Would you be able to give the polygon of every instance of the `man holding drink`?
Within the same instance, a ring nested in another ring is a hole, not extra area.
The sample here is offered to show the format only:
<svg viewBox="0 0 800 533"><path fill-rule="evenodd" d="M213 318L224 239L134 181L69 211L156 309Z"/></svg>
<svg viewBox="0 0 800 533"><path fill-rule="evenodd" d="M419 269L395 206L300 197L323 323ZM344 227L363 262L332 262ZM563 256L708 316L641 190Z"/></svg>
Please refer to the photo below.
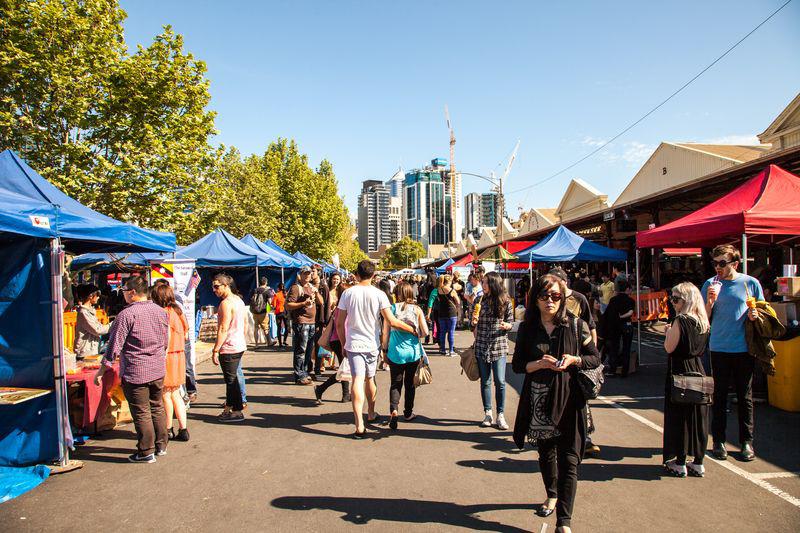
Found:
<svg viewBox="0 0 800 533"><path fill-rule="evenodd" d="M752 387L755 359L749 352L745 336L745 320L756 320L757 316L753 302L764 299L763 290L758 280L737 271L741 260L740 252L731 245L721 245L713 248L712 255L716 276L706 281L701 290L711 325L709 348L715 385L712 412L713 456L722 461L728 456L725 446L727 417L726 412L728 388L733 380L738 402L739 438L741 445L741 460L752 461L755 457L753 446L754 419L753 414Z"/></svg>
<svg viewBox="0 0 800 533"><path fill-rule="evenodd" d="M301 385L312 385L312 380L308 373L308 368L311 363L315 340L316 315L317 305L323 305L323 298L310 282L312 272L310 267L305 266L300 269L297 282L290 289L285 305L286 311L290 314L292 322L292 342L294 357L294 371L295 383Z"/></svg>

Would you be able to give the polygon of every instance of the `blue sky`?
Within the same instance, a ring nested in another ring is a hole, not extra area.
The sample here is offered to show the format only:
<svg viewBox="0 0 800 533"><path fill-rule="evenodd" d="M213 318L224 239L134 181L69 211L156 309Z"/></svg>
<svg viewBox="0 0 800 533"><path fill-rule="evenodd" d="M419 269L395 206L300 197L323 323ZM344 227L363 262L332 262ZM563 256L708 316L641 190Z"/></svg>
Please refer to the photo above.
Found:
<svg viewBox="0 0 800 533"><path fill-rule="evenodd" d="M743 142L762 132L800 90L800 1L793 2L679 96L605 150L550 182L524 192L512 192L558 172L625 127L682 85L778 7L784 0L741 1L607 2L357 2L177 1L123 0L127 44L148 44L166 23L185 37L185 49L207 63L219 142L239 148L243 153L260 153L276 137L294 137L315 166L324 157L332 162L352 216L362 179L388 179L401 165L405 170L424 165L433 157L450 157L443 109L447 103L456 132L456 168L479 174L502 171L517 139L522 140L518 156L507 182L509 215L515 216L519 207L556 207L572 177L581 177L614 200L660 141ZM488 183L465 176L463 193L486 190Z"/></svg>

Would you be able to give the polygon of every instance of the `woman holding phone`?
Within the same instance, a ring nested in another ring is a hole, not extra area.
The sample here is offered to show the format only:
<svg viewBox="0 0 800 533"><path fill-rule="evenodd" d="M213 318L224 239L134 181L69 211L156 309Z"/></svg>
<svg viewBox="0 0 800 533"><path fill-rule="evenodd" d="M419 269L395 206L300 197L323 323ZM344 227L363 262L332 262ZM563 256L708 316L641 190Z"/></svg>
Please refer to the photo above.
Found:
<svg viewBox="0 0 800 533"><path fill-rule="evenodd" d="M588 325L579 318L568 316L564 302L566 287L562 280L552 275L544 275L536 280L529 293L525 319L519 329L512 364L513 372L525 374L514 429L514 441L522 449L526 439L538 448L540 468L548 500L535 512L538 516L547 517L555 511L557 516L557 532L571 532L570 524L577 487L577 470L584 452L587 431L586 418L586 401L577 381L579 370L596 368L601 362Z"/></svg>

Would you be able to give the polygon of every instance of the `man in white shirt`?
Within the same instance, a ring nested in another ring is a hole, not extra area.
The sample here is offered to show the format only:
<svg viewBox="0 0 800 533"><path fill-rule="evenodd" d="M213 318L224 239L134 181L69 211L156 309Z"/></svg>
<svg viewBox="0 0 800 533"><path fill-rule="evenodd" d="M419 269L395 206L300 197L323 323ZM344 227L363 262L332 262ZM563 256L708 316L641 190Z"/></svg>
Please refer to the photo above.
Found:
<svg viewBox="0 0 800 533"><path fill-rule="evenodd" d="M365 395L365 381L368 407L368 422L375 423L379 418L375 412L377 389L374 379L380 351L379 341L381 332L380 316L393 327L410 332L415 331L412 327L396 318L392 312L388 297L380 290L372 285L375 267L370 260L361 261L356 270L357 284L343 292L338 304L339 311L336 317L336 326L338 338L343 340L343 348L349 362L352 378L351 396L356 428L353 438L360 439L365 437L365 427L362 414Z"/></svg>

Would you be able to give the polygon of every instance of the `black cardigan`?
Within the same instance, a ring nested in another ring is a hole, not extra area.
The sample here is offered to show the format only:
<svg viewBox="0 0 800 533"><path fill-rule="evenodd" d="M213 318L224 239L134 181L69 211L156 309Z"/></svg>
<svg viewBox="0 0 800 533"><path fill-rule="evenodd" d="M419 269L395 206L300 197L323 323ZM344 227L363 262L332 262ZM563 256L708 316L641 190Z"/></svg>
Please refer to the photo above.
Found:
<svg viewBox="0 0 800 533"><path fill-rule="evenodd" d="M555 332L558 337L558 353L550 353L550 337L539 320L534 323L526 321L521 324L518 331L512 363L512 368L515 373L526 374L522 388L514 428L514 440L519 448L523 448L531 418L531 380L551 384L550 412L554 424L558 425L565 407L571 398L578 410L585 409L586 401L575 380L579 369L573 365L563 372L548 370L542 370L532 373L526 373L526 364L541 359L543 355L548 354L558 359L565 353L582 357L582 369L592 369L600 365L600 357L588 327L584 321L570 316L566 325L557 326ZM585 341L588 335L589 342L577 347L578 339L574 332L572 321L576 321L575 325L581 338Z"/></svg>

